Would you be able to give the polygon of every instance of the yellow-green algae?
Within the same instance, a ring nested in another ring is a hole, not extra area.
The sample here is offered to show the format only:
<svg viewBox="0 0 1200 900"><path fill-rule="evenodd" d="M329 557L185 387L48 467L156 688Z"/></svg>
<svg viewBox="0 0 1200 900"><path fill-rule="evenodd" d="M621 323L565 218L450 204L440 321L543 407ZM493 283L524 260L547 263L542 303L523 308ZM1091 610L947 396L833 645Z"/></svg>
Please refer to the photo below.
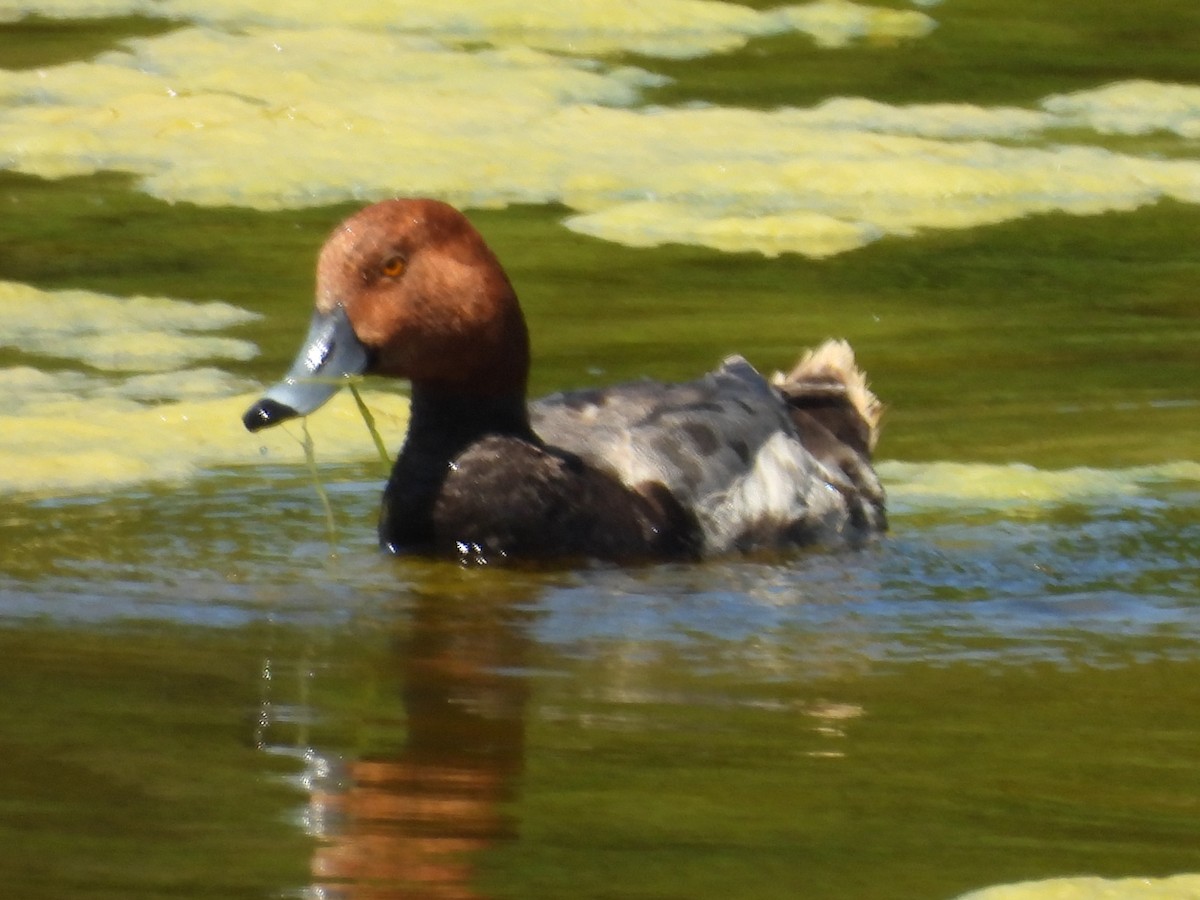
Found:
<svg viewBox="0 0 1200 900"><path fill-rule="evenodd" d="M497 45L513 44L570 54L607 54L627 52L671 58L687 58L737 49L753 38L792 31L809 34L820 46L837 47L859 38L901 39L925 36L936 24L923 12L857 4L848 0L827 0L760 11L739 4L704 0L658 0L652 7L641 0L545 0L533 4L519 0L479 3L474 0L450 0L435 4L408 4L401 10L384 3L332 4L309 0L266 8L240 0L209 2L186 0L73 2L69 0L44 0L34 3L0 4L0 21L34 13L55 18L109 17L135 15L197 22L235 29L250 25L293 27L341 26L376 32L385 31L418 34L449 42L485 42Z"/></svg>
<svg viewBox="0 0 1200 900"><path fill-rule="evenodd" d="M1119 498L1129 499L1145 492L1150 486L1166 482L1200 484L1200 462L1182 461L1119 469L1100 469L1084 467L1065 469L1042 469L1028 465L949 462L909 463L890 461L879 464L879 472L887 485L890 500L908 510L948 507L963 511L975 509L996 510L1008 513L1045 511L1061 504Z"/></svg>
<svg viewBox="0 0 1200 900"><path fill-rule="evenodd" d="M251 342L203 333L248 323L259 316L223 302L194 303L153 297L121 298L82 290L46 291L13 282L0 282L0 346L63 363L75 359L93 371L19 365L0 369L0 393L8 399L0 413L0 493L56 494L103 490L144 481L183 479L206 467L269 461L293 464L304 459L302 443L287 428L248 436L239 417L254 399L255 384L213 367L191 367L197 359L247 359L258 352ZM358 460L371 453L375 445L362 425L359 409L350 397L340 396L311 425L323 461ZM400 396L374 390L367 396L386 443L398 449L407 419L407 400Z"/></svg>
<svg viewBox="0 0 1200 900"><path fill-rule="evenodd" d="M198 304L158 297L115 297L82 290L46 291L15 282L0 281L0 346L51 357L76 359L98 369L121 371L162 371L207 358L245 360L257 355L257 348L248 341L196 334L244 324L260 317L256 314L220 301Z"/></svg>
<svg viewBox="0 0 1200 900"><path fill-rule="evenodd" d="M1161 133L1186 142L1200 128L1200 87L1133 80L1045 98L1034 108L942 104L891 105L859 98L835 98L814 107L770 110L643 106L642 97L665 79L649 70L593 59L614 52L704 54L724 52L754 36L807 29L832 46L829 22L845 22L844 35L900 28L889 15L925 15L836 2L761 11L731 4L683 0L663 4L650 16L640 4L560 3L536 7L454 3L396 11L373 5L341 7L314 4L265 13L247 5L115 4L75 15L133 12L207 23L130 41L127 48L89 61L0 74L0 165L51 179L112 169L136 174L144 191L171 201L277 209L411 193L435 195L471 207L560 202L577 212L566 223L581 232L638 247L684 242L729 250L824 257L861 247L886 235L911 235L923 229L964 229L1055 210L1080 215L1137 208L1165 198L1200 203L1200 161L1136 156L1096 146L1106 135ZM59 16L66 10L49 4L14 8ZM1069 131L1075 143L1049 143Z"/></svg>
<svg viewBox="0 0 1200 900"><path fill-rule="evenodd" d="M6 437L0 449L0 493L62 494L101 491L144 481L185 480L203 469L229 465L272 463L298 465L305 461L302 442L290 425L249 436L241 423L241 415L258 395L253 393L146 405L132 402L120 396L71 396L52 387L53 399L42 403L36 395L26 392L24 405L15 412L0 412L0 429ZM351 396L342 392L308 423L321 463L355 461L370 457L376 452ZM407 419L407 400L401 396L373 391L366 394L377 424L393 453L401 443Z"/></svg>
<svg viewBox="0 0 1200 900"><path fill-rule="evenodd" d="M1077 877L1053 879L990 887L964 895L960 900L1197 900L1200 896L1200 874L1183 874L1162 878L1134 878L1108 879L1093 877Z"/></svg>

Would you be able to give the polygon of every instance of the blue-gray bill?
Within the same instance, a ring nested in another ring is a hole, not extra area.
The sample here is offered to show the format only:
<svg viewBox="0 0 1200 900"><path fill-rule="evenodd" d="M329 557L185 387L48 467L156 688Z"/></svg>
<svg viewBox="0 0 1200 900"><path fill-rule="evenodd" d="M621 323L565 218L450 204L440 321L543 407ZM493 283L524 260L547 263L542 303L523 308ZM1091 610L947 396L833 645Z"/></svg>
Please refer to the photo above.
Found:
<svg viewBox="0 0 1200 900"><path fill-rule="evenodd" d="M242 416L245 427L252 432L312 413L325 403L345 384L347 379L365 372L370 362L370 351L356 336L343 308L339 305L330 313L315 312L306 338L291 367L282 380L268 388L262 397Z"/></svg>

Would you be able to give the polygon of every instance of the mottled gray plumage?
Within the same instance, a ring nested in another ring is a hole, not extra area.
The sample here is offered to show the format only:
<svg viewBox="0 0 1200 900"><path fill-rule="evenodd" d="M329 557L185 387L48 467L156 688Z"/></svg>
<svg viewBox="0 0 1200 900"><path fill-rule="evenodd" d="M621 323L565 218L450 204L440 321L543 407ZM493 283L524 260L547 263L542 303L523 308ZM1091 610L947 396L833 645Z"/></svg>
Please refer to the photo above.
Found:
<svg viewBox="0 0 1200 900"><path fill-rule="evenodd" d="M700 379L684 383L634 382L606 388L558 393L536 401L530 406L532 428L548 444L578 455L589 463L613 472L625 485L662 484L701 527L705 555L729 550L836 539L860 540L883 526L882 493L866 458L856 480L810 451L792 415L793 410L784 394L741 357L734 356ZM865 488L873 496L864 503L854 495ZM843 415L859 417L851 404L844 403Z"/></svg>

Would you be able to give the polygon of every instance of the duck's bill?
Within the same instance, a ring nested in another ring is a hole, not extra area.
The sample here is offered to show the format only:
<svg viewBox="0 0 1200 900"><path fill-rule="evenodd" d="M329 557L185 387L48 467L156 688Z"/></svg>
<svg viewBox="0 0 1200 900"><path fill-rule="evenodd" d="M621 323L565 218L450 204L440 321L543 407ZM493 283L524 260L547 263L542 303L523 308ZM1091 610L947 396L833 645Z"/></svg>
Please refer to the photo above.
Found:
<svg viewBox="0 0 1200 900"><path fill-rule="evenodd" d="M370 351L356 336L342 307L338 306L330 313L315 312L308 334L292 366L281 381L271 386L264 394L243 416L243 424L252 432L314 412L344 386L348 378L365 373L370 361Z"/></svg>

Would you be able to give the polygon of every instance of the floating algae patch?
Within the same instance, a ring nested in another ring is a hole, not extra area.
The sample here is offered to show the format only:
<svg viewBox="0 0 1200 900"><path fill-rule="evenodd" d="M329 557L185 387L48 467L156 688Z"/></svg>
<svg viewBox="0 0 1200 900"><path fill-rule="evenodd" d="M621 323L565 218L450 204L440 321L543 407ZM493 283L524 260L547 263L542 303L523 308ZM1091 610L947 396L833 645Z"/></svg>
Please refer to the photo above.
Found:
<svg viewBox="0 0 1200 900"><path fill-rule="evenodd" d="M47 372L31 367L0 368L0 394L6 398L5 411L9 413L29 414L33 413L52 414L58 410L71 411L81 401L93 401L115 408L139 408L143 403L209 399L252 390L256 385L216 368L204 368L138 375L112 379L102 378L76 371Z"/></svg>
<svg viewBox="0 0 1200 900"><path fill-rule="evenodd" d="M0 3L0 22L14 22L28 16L43 16L49 18L70 19L108 18L121 17L137 14L140 7L150 5L141 3L132 3L126 0L48 0L39 0L39 2L8 2Z"/></svg>
<svg viewBox="0 0 1200 900"><path fill-rule="evenodd" d="M581 233L641 248L679 242L731 252L794 253L819 258L854 250L888 235L907 236L928 229L966 229L1053 211L1079 215L1134 209L1166 198L1200 203L1200 161L1135 156L1096 145L1108 136L1159 133L1183 146L1200 131L1200 87L1137 80L1049 96L1030 108L947 103L896 106L856 97L832 98L814 107L753 110L714 107L644 108L643 93L667 81L650 70L588 58L633 51L652 66L654 56L722 53L755 37L803 30L828 47L871 35L918 35L933 25L921 12L827 2L765 10L699 0L667 0L649 16L641 3L587 1L536 5L453 3L408 6L303 4L264 11L245 3L133 3L123 11L194 23L86 61L0 75L0 166L49 178L111 170L133 173L144 190L166 200L275 209L423 193L475 208L521 203L561 203L575 210L565 223ZM18 9L66 16L67 6L25 5ZM113 5L100 4L76 15L114 15ZM115 349L101 344L85 351L100 359ZM1068 133L1076 143L1048 143Z"/></svg>
<svg viewBox="0 0 1200 900"><path fill-rule="evenodd" d="M128 15L184 20L238 29L251 25L278 27L346 27L376 33L385 31L418 34L451 43L483 43L532 47L560 54L599 55L634 53L655 57L690 58L739 49L751 39L795 31L810 35L820 47L839 47L858 39L896 40L923 37L937 24L925 13L830 0L760 11L739 4L706 0L657 0L652 9L642 0L544 0L533 5L523 0L480 3L475 0L446 0L438 3L406 4L402 10L385 3L335 4L306 0L268 8L241 0L208 3L201 0L98 0L84 4L66 0L44 0L0 7L0 21L30 14L62 18L110 17Z"/></svg>
<svg viewBox="0 0 1200 900"><path fill-rule="evenodd" d="M842 0L823 1L777 9L767 14L783 19L794 30L810 35L818 46L826 48L841 48L856 40L866 40L878 43L887 43L924 37L936 28L936 22L926 14L916 10L900 10L862 5Z"/></svg>
<svg viewBox="0 0 1200 900"><path fill-rule="evenodd" d="M203 334L256 320L259 315L223 302L193 303L157 297L115 297L81 290L45 291L20 283L0 282L0 346L32 354L77 360L99 369L114 371L165 371L203 359L248 360L258 354L252 342Z"/></svg>
<svg viewBox="0 0 1200 900"><path fill-rule="evenodd" d="M1041 105L1065 124L1083 125L1103 134L1141 135L1157 131L1167 131L1189 139L1200 138L1200 85L1161 84L1143 80L1133 80L1106 85L1096 89L1052 96L1044 99Z"/></svg>
<svg viewBox="0 0 1200 900"><path fill-rule="evenodd" d="M910 513L951 508L964 512L987 511L1006 513L1035 513L1068 503L1095 503L1140 496L1159 484L1191 484L1200 489L1200 462L1184 461L1121 469L1080 468L1048 470L1022 464L1005 465L952 462L915 463L887 461L877 466L888 493L889 503L897 512Z"/></svg>
<svg viewBox="0 0 1200 900"><path fill-rule="evenodd" d="M915 136L947 140L970 139L995 139L1010 140L1029 137L1059 123L1051 112L1014 107L982 107L965 103L939 103L895 105L860 97L835 97L804 110L794 110L787 113L792 119L809 127L833 131L860 132Z"/></svg>
<svg viewBox="0 0 1200 900"><path fill-rule="evenodd" d="M49 495L98 492L141 482L184 480L204 468L268 462L287 465L304 464L304 451L298 432L288 425L251 435L242 427L241 416L258 395L250 393L148 404L134 400L145 386L132 379L127 392L118 385L82 385L80 373L31 376L28 370L0 370L0 384L25 383L25 401L14 410L0 411L0 432L6 436L0 448L0 493ZM377 453L352 397L343 391L307 423L320 461L333 463L367 460ZM399 395L372 391L365 395L385 442L394 450L400 446L407 417L407 400Z"/></svg>
<svg viewBox="0 0 1200 900"><path fill-rule="evenodd" d="M653 77L635 68L601 71L585 63L523 48L462 52L424 39L343 29L253 30L238 35L188 27L156 39L132 42L133 52L105 54L97 60L31 72L0 73L0 159L8 168L49 178L111 169L141 175L143 188L162 199L274 209L388 195L402 184L409 190L482 205L553 200L554 172L563 165L523 135L528 126L572 104L629 104Z"/></svg>
<svg viewBox="0 0 1200 900"><path fill-rule="evenodd" d="M561 54L575 31L608 36L624 50L638 49L648 28L668 42L719 33L743 40L749 35L794 29L802 18L874 20L863 8L841 3L763 11L721 3L665 4L656 16L637 16L623 5L561 4L522 14L506 7L453 4L395 12L369 7L348 11L336 6L262 14L242 5L200 10L177 4L152 4L162 14L219 23L128 41L127 50L36 71L0 72L0 166L49 178L111 170L133 173L144 190L165 200L277 210L407 194L432 195L473 208L522 203L562 203L575 211L566 224L582 233L638 247L680 242L723 250L825 257L858 248L887 235L909 236L924 229L965 229L1058 210L1077 215L1138 208L1164 198L1200 203L1200 161L1133 156L1089 144L1049 144L1057 133L1102 143L1122 111L1137 107L1137 121L1117 131L1156 129L1185 142L1193 127L1193 95L1181 87L1134 81L1046 99L1034 108L937 104L894 106L857 98L834 98L815 107L765 111L713 107L643 108L643 92L665 80L649 70Z"/></svg>
<svg viewBox="0 0 1200 900"><path fill-rule="evenodd" d="M866 222L847 221L827 214L796 210L781 214L755 213L749 208L715 210L673 201L637 201L609 207L595 213L567 218L567 225L576 231L635 247L653 247L665 244L696 244L727 252L758 252L771 257L786 252L800 252L815 258L830 256L860 247L882 236L883 230Z"/></svg>
<svg viewBox="0 0 1200 900"><path fill-rule="evenodd" d="M73 359L93 367L93 372L24 365L0 368L0 394L6 398L0 409L0 493L58 494L96 491L143 481L183 479L206 467L267 461L290 464L303 463L303 447L287 427L252 436L245 431L240 417L256 396L257 385L212 366L191 366L197 359L248 359L258 352L253 343L204 333L257 320L257 315L222 302L196 303L149 297L120 298L76 290L49 292L10 282L0 282L0 346L55 359L56 366ZM323 462L368 459L376 450L352 398L342 395L312 423L312 433ZM367 399L386 443L398 448L407 416L407 400L394 394L372 392Z"/></svg>
<svg viewBox="0 0 1200 900"><path fill-rule="evenodd" d="M991 887L965 894L958 900L1198 900L1200 896L1200 874L1182 874L1163 878L1135 878L1107 879L1095 877L1078 877L1054 879Z"/></svg>
<svg viewBox="0 0 1200 900"><path fill-rule="evenodd" d="M1014 146L975 139L979 131L998 135L1007 123L1015 136L1042 119L1002 109L991 114L966 113L956 124L954 107L895 109L879 104L840 104L836 109L757 111L714 108L641 111L578 109L560 114L558 125L568 132L590 130L597 136L576 154L586 160L586 172L566 183L562 201L582 213L566 220L570 228L598 237L643 246L674 242L767 253L794 252L818 258L862 246L884 235L912 235L924 229L961 229L999 223L1038 213L1063 212L1079 215L1134 209L1166 197L1189 203L1200 202L1200 163L1190 160L1147 159L1089 146ZM956 130L963 140L946 138Z"/></svg>

